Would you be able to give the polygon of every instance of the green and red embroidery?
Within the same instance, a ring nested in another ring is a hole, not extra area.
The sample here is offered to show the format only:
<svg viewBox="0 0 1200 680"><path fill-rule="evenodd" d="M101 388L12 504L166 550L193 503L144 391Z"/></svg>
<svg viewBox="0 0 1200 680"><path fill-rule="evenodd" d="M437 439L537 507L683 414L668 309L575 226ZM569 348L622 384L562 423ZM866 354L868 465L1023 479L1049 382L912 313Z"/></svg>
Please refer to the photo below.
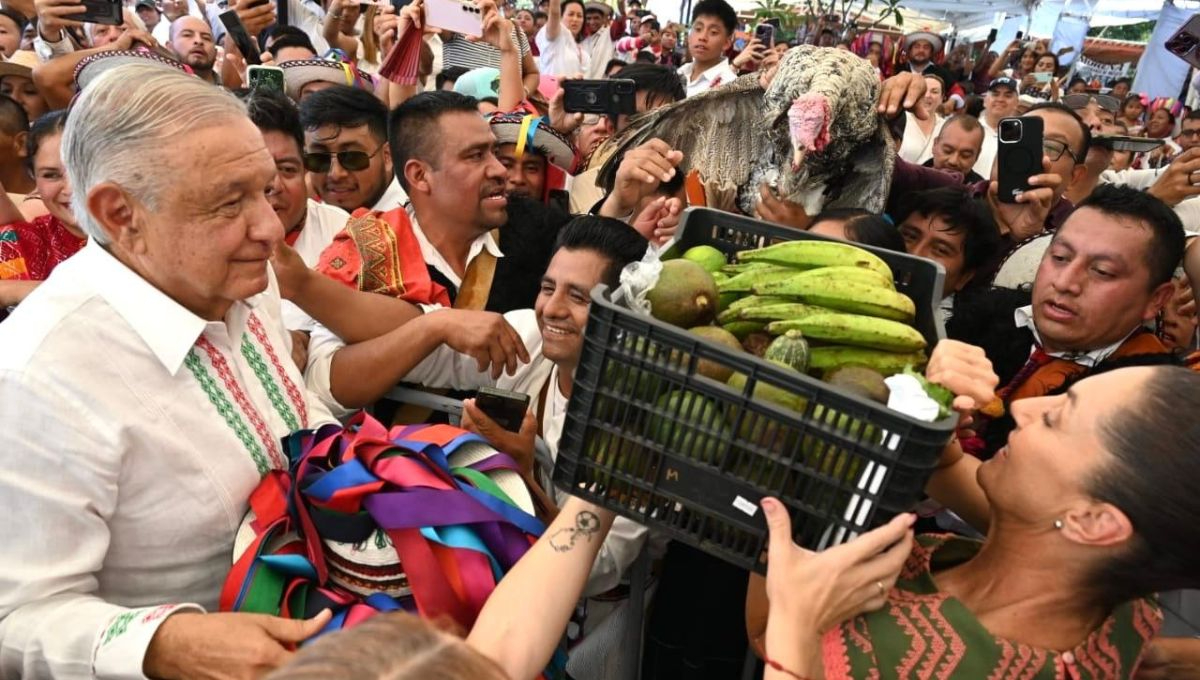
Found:
<svg viewBox="0 0 1200 680"><path fill-rule="evenodd" d="M227 359L207 338L201 336L185 359L185 364L199 383L210 401L250 454L260 475L264 475L272 469L286 469L287 461L277 438L273 434L265 420L250 400L235 377ZM261 323L254 314L249 314L248 328L262 347L261 352L248 334L243 334L240 350L279 416L291 432L308 427L307 405L302 393L288 376ZM203 351L222 384L212 377L201 358L198 349ZM274 373L267 365L263 352L273 365ZM284 390L280 389L276 376L283 382ZM284 398L282 391L286 391L288 399ZM232 395L234 405L227 395Z"/></svg>
<svg viewBox="0 0 1200 680"><path fill-rule="evenodd" d="M265 475L273 468L273 461L269 461L259 441L253 435L240 414L233 406L203 364L194 347L185 358L185 365L197 380L210 401L250 454L260 475ZM212 344L202 337L201 342ZM254 410L254 416L259 415Z"/></svg>
<svg viewBox="0 0 1200 680"><path fill-rule="evenodd" d="M285 416L281 397L277 403L272 395L272 401L276 408L292 430L308 428L308 419L307 404L303 395L288 375L265 331L264 327L256 315L250 313L248 321L248 328L262 346L271 362L276 374L283 383L284 388L296 411L300 416L297 424L295 415L289 413ZM265 366L263 366L263 373L259 373L259 368L254 363L256 373L265 386L270 379L269 374L265 374ZM244 335L243 340L243 354L247 347L254 348ZM278 395L278 389L271 380L271 389L269 393L273 395Z"/></svg>

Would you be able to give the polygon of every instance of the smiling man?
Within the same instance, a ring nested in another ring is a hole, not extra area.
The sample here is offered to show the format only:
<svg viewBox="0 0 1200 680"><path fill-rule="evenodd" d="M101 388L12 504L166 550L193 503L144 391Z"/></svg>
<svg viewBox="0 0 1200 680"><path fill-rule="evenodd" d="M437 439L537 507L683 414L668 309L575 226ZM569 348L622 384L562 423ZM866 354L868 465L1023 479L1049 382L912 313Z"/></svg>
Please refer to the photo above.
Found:
<svg viewBox="0 0 1200 680"><path fill-rule="evenodd" d="M357 215L322 256L317 270L350 287L423 305L502 313L531 306L534 301L559 228L569 219L566 214L530 198L507 196L509 172L495 154L496 139L487 121L477 112L475 99L452 92L426 92L413 97L393 111L390 123L390 157L395 159L396 175L412 200L407 208ZM376 356L353 345L342 350L343 343L335 334L314 334L308 369L309 382L333 407L371 403L394 384L373 368ZM312 316L337 331L320 313ZM397 314L393 327L406 320L406 314ZM511 336L510 329L501 329L502 341ZM304 300L297 300L301 307L313 313Z"/></svg>
<svg viewBox="0 0 1200 680"><path fill-rule="evenodd" d="M183 678L202 668L213 675L264 674L287 659L294 644L318 631L329 616L301 622L262 615L215 613L232 551L235 532L262 477L288 465L278 442L295 430L334 422L331 416L305 389L298 369L286 360L289 344L279 316L279 295L267 259L283 237L283 228L267 197L277 170L262 136L233 95L175 70L149 63L118 66L93 80L73 105L62 140L62 155L73 189L73 213L90 238L88 245L53 271L0 328L0 424L7 437L0 451L0 505L7 520L0 532L0 672L3 677L101 678Z"/></svg>
<svg viewBox="0 0 1200 680"><path fill-rule="evenodd" d="M374 94L348 85L335 85L313 93L300 102L300 116L305 135L304 160L312 187L322 200L351 213L360 209L387 211L402 207L409 198L393 173L392 155L387 143L387 108Z"/></svg>
<svg viewBox="0 0 1200 680"><path fill-rule="evenodd" d="M960 307L946 329L949 337L983 346L1002 382L997 394L1006 402L1058 393L1085 376L1123 366L1174 362L1173 356L1143 324L1153 320L1174 292L1172 276L1183 255L1184 235L1180 220L1168 206L1147 193L1128 188L1100 185L1056 231L1035 275L1032 292L994 290L978 294L969 311ZM1009 416L989 424L983 431L985 457L999 448L1013 425Z"/></svg>

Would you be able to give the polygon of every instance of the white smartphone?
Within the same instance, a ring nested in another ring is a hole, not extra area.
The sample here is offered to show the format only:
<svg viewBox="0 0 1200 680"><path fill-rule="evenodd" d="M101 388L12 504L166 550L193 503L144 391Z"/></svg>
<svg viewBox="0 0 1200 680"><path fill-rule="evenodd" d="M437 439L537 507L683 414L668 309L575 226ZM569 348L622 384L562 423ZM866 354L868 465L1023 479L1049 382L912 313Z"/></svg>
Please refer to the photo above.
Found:
<svg viewBox="0 0 1200 680"><path fill-rule="evenodd" d="M464 2L460 0L425 0L424 4L426 25L472 37L482 37L482 11L472 2Z"/></svg>
<svg viewBox="0 0 1200 680"><path fill-rule="evenodd" d="M1034 79L1037 83L1046 84L1050 82L1055 75L1051 72L1037 72L1032 74Z"/></svg>

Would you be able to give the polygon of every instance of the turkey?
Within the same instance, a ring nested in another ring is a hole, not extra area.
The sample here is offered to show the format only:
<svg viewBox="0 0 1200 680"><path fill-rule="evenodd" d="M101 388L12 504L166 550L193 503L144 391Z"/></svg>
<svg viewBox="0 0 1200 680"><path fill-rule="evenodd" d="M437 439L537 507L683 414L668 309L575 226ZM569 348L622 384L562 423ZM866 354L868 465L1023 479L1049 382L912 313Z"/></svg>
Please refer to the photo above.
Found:
<svg viewBox="0 0 1200 680"><path fill-rule="evenodd" d="M845 50L800 45L786 52L773 79L764 91L757 74L749 74L721 87L639 116L611 142L617 147L601 171L601 186L610 191L623 153L653 138L660 138L685 155L679 170L684 174L696 169L705 185L709 206L754 215L763 183L773 187L782 198L801 204L810 216L824 208L857 207L882 213L891 181L895 145L876 110L880 82L871 64Z"/></svg>

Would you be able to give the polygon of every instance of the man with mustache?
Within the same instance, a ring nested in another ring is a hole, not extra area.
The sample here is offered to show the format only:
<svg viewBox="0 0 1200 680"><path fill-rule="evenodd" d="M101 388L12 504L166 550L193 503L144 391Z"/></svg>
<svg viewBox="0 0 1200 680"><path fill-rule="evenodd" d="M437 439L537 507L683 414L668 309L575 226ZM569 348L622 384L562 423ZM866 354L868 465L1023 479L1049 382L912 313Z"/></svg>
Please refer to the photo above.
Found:
<svg viewBox="0 0 1200 680"><path fill-rule="evenodd" d="M487 121L478 114L475 99L452 92L425 92L409 100L393 111L389 124L390 153L399 183L410 195L407 207L382 213L359 212L321 257L317 270L351 287L420 305L424 309L453 308L445 318L459 320L450 336L458 345L469 334L484 334L491 365L515 369L517 360L529 360L518 335L498 314L533 305L557 232L569 216L532 199L507 196L508 171L495 154L496 139ZM372 300L382 310L369 316L370 331L362 333L363 313L343 325L338 318L346 306L323 310L295 301L333 332L314 334L307 375L312 386L333 406L350 406L377 400L378 356L357 344L342 349L344 343L376 337L414 317L413 307Z"/></svg>
<svg viewBox="0 0 1200 680"><path fill-rule="evenodd" d="M1101 185L1072 213L1054 235L1038 267L1030 292L997 288L974 295L969 303L959 307L947 326L948 337L983 347L1000 377L1001 387L997 392L1007 405L1016 400L1062 393L1072 383L1087 376L1122 366L1173 363L1174 357L1144 325L1155 318L1175 291L1172 277L1184 253L1184 234L1181 222L1168 205L1149 194L1129 188ZM973 452L988 458L1001 446L1013 426L1011 415L987 423Z"/></svg>
<svg viewBox="0 0 1200 680"><path fill-rule="evenodd" d="M188 15L175 20L170 27L170 45L179 60L190 67L197 76L213 84L220 85L220 79L214 67L216 59L216 47L210 26L202 19Z"/></svg>

